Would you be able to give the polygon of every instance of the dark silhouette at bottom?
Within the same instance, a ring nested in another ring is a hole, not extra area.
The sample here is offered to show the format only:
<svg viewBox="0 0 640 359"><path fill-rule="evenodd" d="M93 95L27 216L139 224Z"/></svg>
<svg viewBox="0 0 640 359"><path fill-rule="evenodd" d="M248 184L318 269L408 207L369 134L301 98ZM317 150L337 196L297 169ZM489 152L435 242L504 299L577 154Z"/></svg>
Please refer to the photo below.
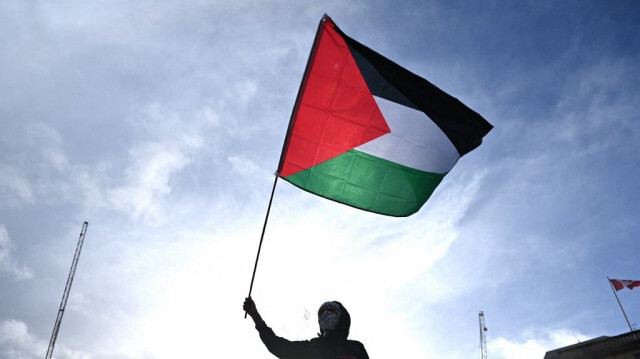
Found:
<svg viewBox="0 0 640 359"><path fill-rule="evenodd" d="M281 359L369 359L368 355L363 344L357 341L347 339L350 326L350 315L340 302L334 301L324 303L318 310L318 319L320 330L319 336L310 340L292 341L277 336L261 317L252 298L247 297L242 308L252 317L261 339L267 348L272 354Z"/></svg>

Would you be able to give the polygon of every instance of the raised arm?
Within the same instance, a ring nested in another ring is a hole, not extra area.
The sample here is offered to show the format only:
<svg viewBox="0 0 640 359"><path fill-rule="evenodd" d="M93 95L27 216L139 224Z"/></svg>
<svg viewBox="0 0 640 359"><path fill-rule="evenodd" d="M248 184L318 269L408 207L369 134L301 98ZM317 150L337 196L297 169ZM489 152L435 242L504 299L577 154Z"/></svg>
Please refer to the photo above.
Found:
<svg viewBox="0 0 640 359"><path fill-rule="evenodd" d="M243 307L247 314L251 316L259 333L260 337L262 341L269 351L277 357L283 359L302 359L309 358L308 349L309 341L290 341L275 334L272 329L268 327L260 315L253 299L249 297L245 299Z"/></svg>

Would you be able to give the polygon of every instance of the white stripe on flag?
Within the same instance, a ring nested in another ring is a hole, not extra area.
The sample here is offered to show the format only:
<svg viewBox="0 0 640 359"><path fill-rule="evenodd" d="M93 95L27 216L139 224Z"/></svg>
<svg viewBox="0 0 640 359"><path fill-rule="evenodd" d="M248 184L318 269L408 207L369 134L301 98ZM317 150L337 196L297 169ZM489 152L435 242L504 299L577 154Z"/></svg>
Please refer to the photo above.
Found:
<svg viewBox="0 0 640 359"><path fill-rule="evenodd" d="M392 132L359 146L356 150L419 170L436 173L444 173L450 171L461 156L451 142L439 127L422 112L379 97L374 96L379 108Z"/></svg>

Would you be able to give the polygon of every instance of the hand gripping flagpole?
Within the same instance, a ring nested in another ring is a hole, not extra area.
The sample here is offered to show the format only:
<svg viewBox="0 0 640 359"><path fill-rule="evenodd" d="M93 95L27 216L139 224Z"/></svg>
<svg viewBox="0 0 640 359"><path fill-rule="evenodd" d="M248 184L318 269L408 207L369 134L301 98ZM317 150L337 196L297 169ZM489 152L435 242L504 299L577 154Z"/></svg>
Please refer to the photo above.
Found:
<svg viewBox="0 0 640 359"><path fill-rule="evenodd" d="M261 249L268 220L271 206L277 182L278 176L276 173L267 210L263 226L256 258L253 271L248 297L251 297L252 289L255 277L257 267ZM245 312L245 319L247 316L247 312Z"/></svg>
<svg viewBox="0 0 640 359"><path fill-rule="evenodd" d="M634 330L631 325L625 312L618 297L615 289L609 277L607 277L607 279L611 287L617 301L619 305L625 319L629 327L630 331L632 331Z"/></svg>

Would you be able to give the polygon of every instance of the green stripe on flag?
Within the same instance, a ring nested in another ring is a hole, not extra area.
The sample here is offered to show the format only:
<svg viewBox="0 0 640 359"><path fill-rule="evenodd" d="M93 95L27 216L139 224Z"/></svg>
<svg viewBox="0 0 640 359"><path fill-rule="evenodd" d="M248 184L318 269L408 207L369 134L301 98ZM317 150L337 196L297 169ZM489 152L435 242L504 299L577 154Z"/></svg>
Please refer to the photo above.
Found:
<svg viewBox="0 0 640 359"><path fill-rule="evenodd" d="M345 204L373 212L393 216L407 216L417 212L430 196L446 174L430 173L411 168L355 150L351 150L341 155L305 170L284 178L291 183L310 192Z"/></svg>

